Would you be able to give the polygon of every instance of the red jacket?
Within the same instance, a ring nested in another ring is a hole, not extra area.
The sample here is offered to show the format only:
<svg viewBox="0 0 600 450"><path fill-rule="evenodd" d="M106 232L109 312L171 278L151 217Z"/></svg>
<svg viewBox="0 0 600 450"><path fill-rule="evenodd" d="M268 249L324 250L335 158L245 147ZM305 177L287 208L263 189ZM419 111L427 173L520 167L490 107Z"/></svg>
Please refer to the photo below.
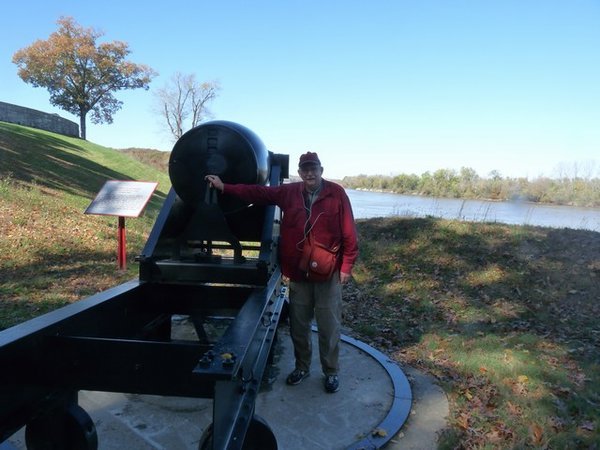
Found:
<svg viewBox="0 0 600 450"><path fill-rule="evenodd" d="M342 258L338 258L338 269L345 273L350 273L358 255L357 235L351 205L346 193L342 187L326 180L322 180L322 189L313 204L310 216L304 205L303 190L303 182L298 182L272 187L255 185L233 184L225 184L224 194L233 195L249 203L262 204L273 204L280 207L283 213L283 217L281 225L280 258L282 273L293 281L300 281L305 279L304 275L299 268L299 264L302 253L305 225L309 221L315 240L331 248L341 243L340 253Z"/></svg>

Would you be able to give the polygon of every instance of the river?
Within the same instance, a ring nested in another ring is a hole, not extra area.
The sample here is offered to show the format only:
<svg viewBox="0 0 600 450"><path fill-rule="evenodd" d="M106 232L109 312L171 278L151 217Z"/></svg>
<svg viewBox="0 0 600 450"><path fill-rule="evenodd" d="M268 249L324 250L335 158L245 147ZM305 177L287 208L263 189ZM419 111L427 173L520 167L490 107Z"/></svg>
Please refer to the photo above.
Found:
<svg viewBox="0 0 600 450"><path fill-rule="evenodd" d="M528 225L562 228L582 229L600 232L600 208L587 208L546 205L524 202L499 202L425 197L352 190L348 189L347 192L352 204L354 213L356 219L393 216L406 217L424 217L429 216L448 219L455 219L478 222L496 222L509 224Z"/></svg>

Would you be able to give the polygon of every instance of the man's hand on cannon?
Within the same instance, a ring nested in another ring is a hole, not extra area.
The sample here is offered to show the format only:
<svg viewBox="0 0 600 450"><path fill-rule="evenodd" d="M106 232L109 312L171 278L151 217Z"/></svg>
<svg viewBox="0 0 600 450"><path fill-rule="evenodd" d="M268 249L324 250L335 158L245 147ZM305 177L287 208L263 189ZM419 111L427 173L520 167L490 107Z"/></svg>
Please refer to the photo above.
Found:
<svg viewBox="0 0 600 450"><path fill-rule="evenodd" d="M224 190L224 184L218 175L208 175L204 178L209 182L210 186L218 190L218 191L223 192Z"/></svg>

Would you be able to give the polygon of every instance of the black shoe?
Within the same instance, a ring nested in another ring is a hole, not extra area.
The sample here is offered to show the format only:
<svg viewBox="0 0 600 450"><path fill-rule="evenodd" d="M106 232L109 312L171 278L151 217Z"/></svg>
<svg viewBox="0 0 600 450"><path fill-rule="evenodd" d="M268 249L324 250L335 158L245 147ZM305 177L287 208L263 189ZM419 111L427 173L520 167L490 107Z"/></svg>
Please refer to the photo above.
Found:
<svg viewBox="0 0 600 450"><path fill-rule="evenodd" d="M339 382L338 375L327 375L325 378L325 384L324 382L325 390L328 393L334 393L338 391L339 389Z"/></svg>
<svg viewBox="0 0 600 450"><path fill-rule="evenodd" d="M296 385L300 383L302 381L309 376L309 372L307 371L302 370L298 369L296 369L291 373L289 374L285 382L289 385Z"/></svg>

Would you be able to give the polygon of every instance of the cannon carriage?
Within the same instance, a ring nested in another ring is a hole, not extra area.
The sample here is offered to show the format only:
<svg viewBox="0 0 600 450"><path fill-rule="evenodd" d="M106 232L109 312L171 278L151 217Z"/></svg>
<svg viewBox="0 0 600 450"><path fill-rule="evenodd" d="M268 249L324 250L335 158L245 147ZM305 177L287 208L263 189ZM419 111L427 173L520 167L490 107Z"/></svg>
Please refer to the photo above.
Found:
<svg viewBox="0 0 600 450"><path fill-rule="evenodd" d="M83 390L205 398L213 398L213 422L200 440L199 449L277 448L277 443L268 425L254 414L254 403L272 351L286 298L277 256L281 211L275 206L249 205L233 198L223 197L207 185L204 176L210 173L218 174L225 182L279 185L288 175L288 156L270 152L251 130L232 122L212 121L190 130L177 141L170 156L169 170L172 186L139 258L139 278L6 330L0 332L0 444L25 425L27 449L96 449L100 440L90 416L77 404L77 392ZM187 316L194 325L196 339L181 339L173 335L173 317Z"/></svg>

